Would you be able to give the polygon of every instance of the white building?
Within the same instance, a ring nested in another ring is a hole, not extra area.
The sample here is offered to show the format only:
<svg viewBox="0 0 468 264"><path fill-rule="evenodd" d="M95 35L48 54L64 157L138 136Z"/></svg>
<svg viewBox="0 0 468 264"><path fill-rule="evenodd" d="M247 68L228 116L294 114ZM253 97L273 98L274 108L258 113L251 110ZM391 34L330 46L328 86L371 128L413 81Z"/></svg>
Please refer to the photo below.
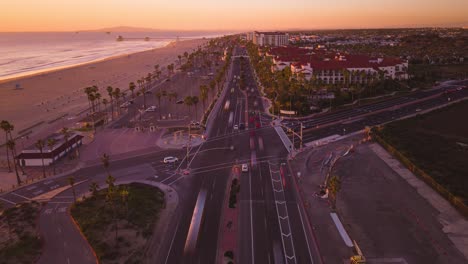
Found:
<svg viewBox="0 0 468 264"><path fill-rule="evenodd" d="M42 166L42 158L44 161L44 165L48 166L57 161L64 156L72 152L82 144L83 135L75 134L71 134L67 141L62 134L53 134L44 140L45 146L43 147L42 154L34 145L24 150L16 157L19 161L22 166ZM51 150L47 145L48 139L53 138L57 141L55 145Z"/></svg>
<svg viewBox="0 0 468 264"><path fill-rule="evenodd" d="M289 44L289 35L288 33L276 32L260 32L254 31L256 32L247 33L247 40L252 42L257 45L262 46L284 46Z"/></svg>

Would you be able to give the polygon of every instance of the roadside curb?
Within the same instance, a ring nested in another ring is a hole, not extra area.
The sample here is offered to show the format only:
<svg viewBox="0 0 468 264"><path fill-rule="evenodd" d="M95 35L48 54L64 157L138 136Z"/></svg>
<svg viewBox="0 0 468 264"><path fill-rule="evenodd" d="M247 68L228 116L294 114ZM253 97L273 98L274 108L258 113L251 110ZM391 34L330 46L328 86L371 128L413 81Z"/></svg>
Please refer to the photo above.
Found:
<svg viewBox="0 0 468 264"><path fill-rule="evenodd" d="M229 208L229 203L228 203L230 192L230 184L234 178L234 174L231 170L227 183L224 196L219 228L218 233L216 256L216 263L220 264L224 264L224 252L227 248L223 248L224 235L224 231L226 227L224 225L226 221L226 214L227 210L232 209L236 211L237 216L239 216L239 208L240 204L238 201L236 208ZM233 262L236 263L235 259L238 255L237 242L237 235L236 237L235 248L231 249L234 253L234 258ZM239 219L235 219L236 224L235 222L234 226L238 227ZM240 177L238 177L239 183L240 186Z"/></svg>
<svg viewBox="0 0 468 264"><path fill-rule="evenodd" d="M310 216L308 212L305 208L305 206L303 196L303 192L301 191L300 190L296 180L296 177L293 170L292 169L290 160L287 160L288 168L291 172L293 175L292 174L293 181L295 185L296 190L295 194L299 197L300 203L299 201L300 207L305 214L305 219L307 223L309 234L312 234L312 239L313 237L314 241L315 248L319 255L320 262L321 264L325 263L323 257L321 253L316 234L315 234L314 230L310 221Z"/></svg>
<svg viewBox="0 0 468 264"><path fill-rule="evenodd" d="M71 212L71 207L74 204L71 204L71 206L69 206L66 212L67 212L69 219L71 219L72 222L75 227L78 231L80 235L86 243L88 246L95 259L96 263L96 264L100 263L99 262L98 258L94 250L85 236L82 232L79 226L76 222L74 218L72 217Z"/></svg>

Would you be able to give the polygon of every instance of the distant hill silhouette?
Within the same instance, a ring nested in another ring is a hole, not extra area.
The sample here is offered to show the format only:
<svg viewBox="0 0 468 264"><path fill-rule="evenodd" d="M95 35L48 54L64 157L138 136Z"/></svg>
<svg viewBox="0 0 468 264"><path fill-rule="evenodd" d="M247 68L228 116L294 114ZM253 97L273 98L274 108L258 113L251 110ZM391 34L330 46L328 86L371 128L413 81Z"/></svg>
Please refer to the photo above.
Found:
<svg viewBox="0 0 468 264"><path fill-rule="evenodd" d="M122 26L117 26L119 27L114 27L98 29L94 30L85 30L81 32L156 32L163 31L163 30L147 28L136 27Z"/></svg>

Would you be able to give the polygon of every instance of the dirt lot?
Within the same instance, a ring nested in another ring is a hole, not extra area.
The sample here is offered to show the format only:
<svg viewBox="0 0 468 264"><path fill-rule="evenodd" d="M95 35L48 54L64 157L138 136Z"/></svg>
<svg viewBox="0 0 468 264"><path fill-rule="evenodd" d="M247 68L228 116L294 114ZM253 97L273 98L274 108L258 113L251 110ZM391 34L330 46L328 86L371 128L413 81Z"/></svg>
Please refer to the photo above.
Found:
<svg viewBox="0 0 468 264"><path fill-rule="evenodd" d="M443 231L439 211L435 209L410 185L372 151L371 144L364 144L357 147L354 153L340 159L335 168L335 173L341 178L341 188L337 200L337 210L350 236L358 242L365 256L370 259L369 263L384 263L381 261L391 261L386 263L466 263L466 260Z"/></svg>
<svg viewBox="0 0 468 264"><path fill-rule="evenodd" d="M387 125L381 130L380 135L388 142L418 166L451 192L468 202L468 178L464 176L468 175L468 122L465 121L468 110L468 100L449 107L409 119L400 121Z"/></svg>

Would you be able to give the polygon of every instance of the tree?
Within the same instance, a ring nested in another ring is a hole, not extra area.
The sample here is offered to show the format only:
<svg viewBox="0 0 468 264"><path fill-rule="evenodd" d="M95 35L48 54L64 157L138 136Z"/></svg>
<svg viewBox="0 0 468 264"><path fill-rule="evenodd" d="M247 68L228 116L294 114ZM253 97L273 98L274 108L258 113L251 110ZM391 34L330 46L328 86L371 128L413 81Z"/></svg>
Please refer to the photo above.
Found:
<svg viewBox="0 0 468 264"><path fill-rule="evenodd" d="M120 190L119 194L120 194L122 201L125 207L125 214L127 218L128 216L128 200L129 192L127 186L123 186Z"/></svg>
<svg viewBox="0 0 468 264"><path fill-rule="evenodd" d="M49 148L52 153L53 148L56 144L57 142L55 138L49 138L47 141L47 145ZM55 163L56 162L52 161L53 171L54 176L56 173L55 167Z"/></svg>
<svg viewBox="0 0 468 264"><path fill-rule="evenodd" d="M103 153L100 159L101 159L101 162L107 173L108 174L109 174L110 158L108 154L104 153Z"/></svg>
<svg viewBox="0 0 468 264"><path fill-rule="evenodd" d="M75 180L73 176L69 176L71 177L68 177L68 182L72 189L72 191L74 199L74 203L76 203L76 194L74 184L75 186Z"/></svg>
<svg viewBox="0 0 468 264"><path fill-rule="evenodd" d="M196 120L198 119L197 112L197 105L199 101L199 98L197 96L193 96L192 99L192 104L195 106Z"/></svg>
<svg viewBox="0 0 468 264"><path fill-rule="evenodd" d="M95 181L92 181L89 187L89 191L92 193L92 197L96 197L98 192L99 186Z"/></svg>
<svg viewBox="0 0 468 264"><path fill-rule="evenodd" d="M187 60L189 55L187 51L186 50L183 55Z"/></svg>
<svg viewBox="0 0 468 264"><path fill-rule="evenodd" d="M203 106L203 108L206 112L206 101L208 97L208 87L206 85L202 85L198 88L200 88L200 99L202 100Z"/></svg>
<svg viewBox="0 0 468 264"><path fill-rule="evenodd" d="M9 139L6 144L7 148L10 149L11 153L12 153L14 166L17 180L17 184L20 185L21 185L21 180L19 176L17 166L17 162L15 160L15 141L13 139Z"/></svg>
<svg viewBox="0 0 468 264"><path fill-rule="evenodd" d="M192 97L190 96L186 96L184 99L184 104L188 106L188 113L190 114L191 107L193 104Z"/></svg>
<svg viewBox="0 0 468 264"><path fill-rule="evenodd" d="M113 97L114 91L113 93L113 88L112 86L108 86L107 89L108 95L110 99L111 111L111 120L113 120L113 113L114 115L113 106Z"/></svg>
<svg viewBox="0 0 468 264"><path fill-rule="evenodd" d="M35 146L40 152L42 162L43 174L43 178L46 178L45 167L43 154L44 142L42 139L39 139L35 144Z"/></svg>
<svg viewBox="0 0 468 264"><path fill-rule="evenodd" d="M64 137L66 145L66 155L68 155L69 151L68 141L70 137L71 133L67 127L63 127L61 131L61 133Z"/></svg>
<svg viewBox="0 0 468 264"><path fill-rule="evenodd" d="M161 118L161 100L162 94L161 92L157 92L156 94L155 92L155 97L156 97L158 101L158 106L159 118L161 121L162 116Z"/></svg>
<svg viewBox="0 0 468 264"><path fill-rule="evenodd" d="M120 88L115 88L113 92L113 98L114 96L116 103L115 101L116 107L118 108L119 116L121 113L121 108L119 106L120 98L122 95Z"/></svg>
<svg viewBox="0 0 468 264"><path fill-rule="evenodd" d="M106 200L109 204L113 212L113 218L114 222L115 234L116 245L117 245L118 231L118 227L116 213L116 208L114 200L115 192L115 187L114 182L115 184L115 178L111 175L109 173L106 179L106 183L108 184L108 189L106 197Z"/></svg>
<svg viewBox="0 0 468 264"><path fill-rule="evenodd" d="M5 134L5 142L8 142L8 136L14 128L15 127L8 122L9 121L3 120L2 120L0 124L2 130L4 130ZM7 146L6 149L8 168L9 172L11 173L12 171L10 163L9 154L9 150Z"/></svg>
<svg viewBox="0 0 468 264"><path fill-rule="evenodd" d="M178 55L179 63L180 66L181 64L181 60L182 56L180 55Z"/></svg>
<svg viewBox="0 0 468 264"><path fill-rule="evenodd" d="M129 85L129 89L131 92L132 98L136 97L134 95L134 91L136 87L135 83L134 82L130 82Z"/></svg>
<svg viewBox="0 0 468 264"><path fill-rule="evenodd" d="M108 116L107 107L108 101L105 97L104 99L103 97L102 102L104 105L106 116L106 123L108 120Z"/></svg>
<svg viewBox="0 0 468 264"><path fill-rule="evenodd" d="M340 191L341 187L341 182L339 178L335 175L331 177L328 186L330 194L331 192L332 197L333 207L337 206L336 205L336 196L339 191Z"/></svg>

